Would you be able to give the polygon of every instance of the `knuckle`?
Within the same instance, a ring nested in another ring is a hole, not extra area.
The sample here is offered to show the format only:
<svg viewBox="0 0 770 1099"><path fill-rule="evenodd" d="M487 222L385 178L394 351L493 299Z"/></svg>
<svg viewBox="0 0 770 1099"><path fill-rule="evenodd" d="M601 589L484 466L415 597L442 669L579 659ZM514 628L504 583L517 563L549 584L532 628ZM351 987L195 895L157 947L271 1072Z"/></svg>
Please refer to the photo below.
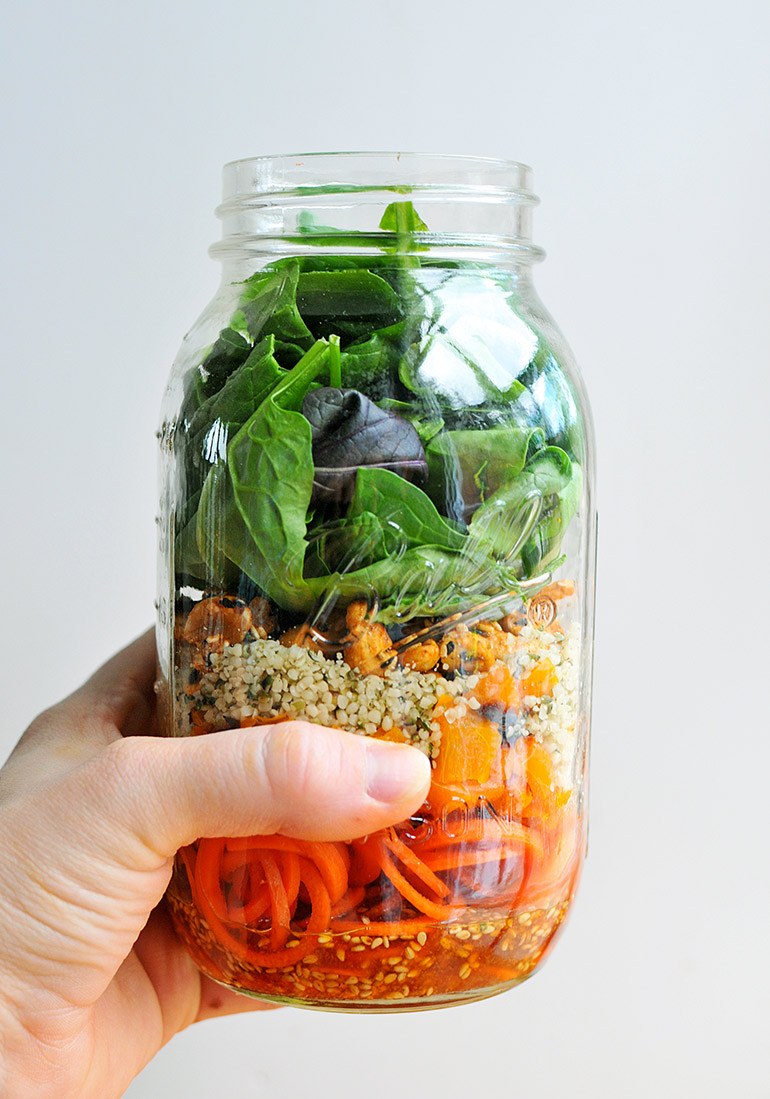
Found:
<svg viewBox="0 0 770 1099"><path fill-rule="evenodd" d="M318 745L313 742L308 725L304 722L283 724L272 731L268 738L264 759L266 777L273 793L283 793L294 790L300 792L310 787L319 762Z"/></svg>
<svg viewBox="0 0 770 1099"><path fill-rule="evenodd" d="M62 719L66 714L63 703L59 703L44 710L35 717L26 729L17 746L18 750L43 747L50 743L61 740Z"/></svg>
<svg viewBox="0 0 770 1099"><path fill-rule="evenodd" d="M309 796L322 796L328 792L330 784L337 784L344 769L345 754L342 736L318 728L305 721L297 721L276 726L265 739L261 761L268 784L273 793L284 797L290 793L296 797Z"/></svg>

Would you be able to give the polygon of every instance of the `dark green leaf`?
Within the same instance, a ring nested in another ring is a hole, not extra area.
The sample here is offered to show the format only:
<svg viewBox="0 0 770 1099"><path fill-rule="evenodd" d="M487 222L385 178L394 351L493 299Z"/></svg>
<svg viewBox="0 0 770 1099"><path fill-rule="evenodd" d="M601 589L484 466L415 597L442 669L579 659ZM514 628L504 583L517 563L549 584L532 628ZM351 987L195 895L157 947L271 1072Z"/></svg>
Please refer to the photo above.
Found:
<svg viewBox="0 0 770 1099"><path fill-rule="evenodd" d="M205 401L191 418L185 437L185 457L188 495L200 490L212 464L225 460L228 443L284 375L273 356L274 336L268 336L254 347L245 362L234 370L219 391Z"/></svg>
<svg viewBox="0 0 770 1099"><path fill-rule="evenodd" d="M475 511L470 523L469 536L479 539L496 555L502 556L517 569L519 576L526 578L543 568L556 557L564 534L578 506L582 482L580 467L560 448L548 447L537 452L518 476L500 489ZM530 531L524 531L523 524L534 516ZM514 554L520 556L520 563L512 560ZM534 513L528 505L535 505Z"/></svg>
<svg viewBox="0 0 770 1099"><path fill-rule="evenodd" d="M376 331L362 341L349 344L342 353L341 369L343 385L348 388L359 389L375 400L393 393L398 383L398 368L401 357L407 347L410 335L406 321L402 321Z"/></svg>
<svg viewBox="0 0 770 1099"><path fill-rule="evenodd" d="M341 270L303 273L299 275L296 298L298 307L303 317L367 318L377 322L376 326L380 327L394 322L399 317L399 304L397 296L388 282L368 270Z"/></svg>
<svg viewBox="0 0 770 1099"><path fill-rule="evenodd" d="M476 508L506 483L513 481L524 467L533 430L512 423L482 430L462 430L444 431L433 438L426 449L429 471L429 493L436 506L445 514L466 522Z"/></svg>
<svg viewBox="0 0 770 1099"><path fill-rule="evenodd" d="M285 374L274 359L275 339L270 334L256 345L242 364L229 377L221 389L200 408L190 422L188 433L193 443L207 433L217 421L228 425L228 436L234 427L241 427Z"/></svg>
<svg viewBox="0 0 770 1099"><path fill-rule="evenodd" d="M558 446L579 462L583 460L585 442L574 395L561 367L547 344L541 337L538 349L531 362L519 378L525 387L520 400L521 408L531 422L541 425L549 444Z"/></svg>
<svg viewBox="0 0 770 1099"><path fill-rule="evenodd" d="M245 329L252 340L257 340L270 332L283 341L301 341L311 338L311 333L302 320L296 305L297 286L299 277L299 263L293 260L269 270L260 272L244 282L239 309L231 323L240 330Z"/></svg>
<svg viewBox="0 0 770 1099"><path fill-rule="evenodd" d="M219 390L233 371L247 358L251 350L251 345L242 334L231 327L223 329L199 368L199 375L201 380L200 391L201 398L205 400Z"/></svg>
<svg viewBox="0 0 770 1099"><path fill-rule="evenodd" d="M312 598L302 576L307 543L305 538L313 477L310 425L297 410L313 379L326 368L328 345L319 341L263 402L229 445L227 465L214 468L206 481L198 513L198 544L214 575L223 573L230 560L281 606L296 611L308 610Z"/></svg>
<svg viewBox="0 0 770 1099"><path fill-rule="evenodd" d="M429 497L418 487L387 469L373 468L361 468L358 472L353 496L347 518L354 518L366 512L372 513L383 523L387 522L398 531L407 546L432 545L452 550L461 550L467 541L467 537L448 524L438 512Z"/></svg>

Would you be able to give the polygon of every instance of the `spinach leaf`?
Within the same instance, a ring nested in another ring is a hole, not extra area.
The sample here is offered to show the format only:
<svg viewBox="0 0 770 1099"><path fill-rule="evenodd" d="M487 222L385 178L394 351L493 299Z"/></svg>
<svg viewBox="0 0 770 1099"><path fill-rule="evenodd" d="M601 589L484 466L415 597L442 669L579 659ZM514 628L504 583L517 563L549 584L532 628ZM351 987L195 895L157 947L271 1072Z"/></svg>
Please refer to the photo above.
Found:
<svg viewBox="0 0 770 1099"><path fill-rule="evenodd" d="M559 447L546 447L535 454L518 476L500 489L475 511L470 523L469 534L483 542L491 553L502 554L523 579L529 577L556 557L565 531L576 511L580 497L582 480L580 467ZM523 546L520 538L514 550L511 534L518 519L527 515L527 501L538 503L537 520ZM520 550L520 560L512 561L513 553Z"/></svg>
<svg viewBox="0 0 770 1099"><path fill-rule="evenodd" d="M357 472L361 467L375 466L390 470L408 480L423 482L428 474L425 453L417 433L408 421L381 409L358 390L325 387L308 394L303 401L302 410L312 429L312 450L315 467L312 503L348 503L353 493Z"/></svg>
<svg viewBox="0 0 770 1099"><path fill-rule="evenodd" d="M439 551L432 553L421 548L408 551L400 556L390 555L362 568L333 573L329 576L309 579L307 583L316 598L320 598L330 589L343 600L364 596L377 595L380 602L378 620L388 622L387 616L383 615L383 608L392 603L398 594L407 595L424 589L426 559L439 560L444 568L453 560L453 555L446 555Z"/></svg>
<svg viewBox="0 0 770 1099"><path fill-rule="evenodd" d="M468 538L446 522L438 512L430 499L420 488L385 468L360 468L357 474L354 494L346 517L351 520L367 512L373 514L382 522L391 522L409 547L426 544L453 550L461 550Z"/></svg>
<svg viewBox="0 0 770 1099"><path fill-rule="evenodd" d="M216 422L227 424L229 428L242 426L284 374L275 359L275 337L269 334L253 348L246 359L228 378L220 390L205 402L192 418L188 428L188 434L193 442L206 435Z"/></svg>
<svg viewBox="0 0 770 1099"><path fill-rule="evenodd" d="M397 339L392 339L386 334L402 328L401 324L374 333L366 342L350 344L342 353L341 370L346 387L365 391L375 400L380 392L386 393L392 390L392 378L396 375L400 354Z"/></svg>
<svg viewBox="0 0 770 1099"><path fill-rule="evenodd" d="M383 247L380 235L359 230L341 229L320 223L311 211L302 211L297 218L297 230L310 244L338 249L350 245L352 254L348 256L335 255L319 257L302 256L303 270L326 270L347 267L373 267L381 263L383 257L368 255L355 255L356 250L367 244ZM427 226L418 215L410 201L398 201L390 204L385 211L379 225L380 232L391 232L400 236L402 248L405 240L409 239L412 233L427 230Z"/></svg>
<svg viewBox="0 0 770 1099"><path fill-rule="evenodd" d="M247 358L251 350L251 344L235 329L229 327L222 330L200 365L189 372L185 379L185 396L180 418L189 421L199 407L222 386L231 373Z"/></svg>
<svg viewBox="0 0 770 1099"><path fill-rule="evenodd" d="M335 318L368 318L370 326L381 327L394 322L400 313L398 297L388 282L368 270L345 269L347 270L310 272L299 274L296 297L297 305L304 318L318 317Z"/></svg>
<svg viewBox="0 0 770 1099"><path fill-rule="evenodd" d="M332 574L347 574L370 566L381 560L397 556L403 550L401 533L388 522L368 511L362 511L356 515L325 523L308 532L309 551L306 557L304 574L306 578L328 577Z"/></svg>
<svg viewBox="0 0 770 1099"><path fill-rule="evenodd" d="M228 442L245 423L271 390L285 374L274 358L274 338L271 334L254 347L245 362L234 370L219 391L205 401L191 417L185 437L185 456L188 496L200 491L211 464L225 460Z"/></svg>
<svg viewBox="0 0 770 1099"><path fill-rule="evenodd" d="M410 347L399 364L399 379L406 389L430 401L441 410L461 410L466 408L490 406L504 408L521 396L524 386L514 378L504 390L492 381L484 367L478 363L459 345L444 333L434 331Z"/></svg>
<svg viewBox="0 0 770 1099"><path fill-rule="evenodd" d="M294 342L312 341L312 337L297 308L296 300L299 275L299 262L294 260L276 262L271 269L259 272L245 281L238 310L231 319L231 327L247 334L254 342L270 332L282 340Z"/></svg>
<svg viewBox="0 0 770 1099"><path fill-rule="evenodd" d="M573 393L562 369L545 339L540 335L538 348L531 361L518 378L524 387L519 403L522 410L531 422L542 425L548 443L564 449L569 456L581 463L584 455L584 435Z"/></svg>
<svg viewBox="0 0 770 1099"><path fill-rule="evenodd" d="M425 448L435 436L441 432L445 425L444 420L433 411L422 409L419 405L390 398L383 398L378 401L380 407L396 413L409 421L415 428Z"/></svg>
<svg viewBox="0 0 770 1099"><path fill-rule="evenodd" d="M304 319L317 338L339 335L347 344L371 334L372 330L390 326L399 320L401 313L399 298L388 281L366 269L345 269L330 271L314 271L299 275L297 302Z"/></svg>
<svg viewBox="0 0 770 1099"><path fill-rule="evenodd" d="M277 361L283 368L290 369L298 363L305 353L306 349L300 344L294 342L282 340L276 340L274 354Z"/></svg>
<svg viewBox="0 0 770 1099"><path fill-rule="evenodd" d="M280 606L299 612L308 610L313 600L302 575L306 548L307 514L314 482L310 424L297 410L314 378L326 367L329 352L328 344L319 340L266 398L229 445L226 465L214 467L206 480L198 513L198 545L214 576L223 575L230 560Z"/></svg>
<svg viewBox="0 0 770 1099"><path fill-rule="evenodd" d="M383 470L361 470L348 516L338 533L345 553L345 565L337 562L335 573L306 581L317 598L330 589L343 599L376 594L380 604L379 619L388 624L419 615L447 615L484 599L513 597L520 584L548 566L554 567L561 538L575 510L580 494L580 469L557 447L539 451L523 470L476 511L466 535L449 526L433 508L423 492ZM379 550L387 546L388 555L372 561L372 549ZM394 526L388 523L396 501L399 508ZM327 568L335 563L335 555L327 556ZM379 520L381 531L379 538L373 519Z"/></svg>
<svg viewBox="0 0 770 1099"><path fill-rule="evenodd" d="M382 257L355 253L364 245L368 243L376 244L375 236L359 230L341 229L320 223L312 212L304 210L299 213L297 220L297 228L304 244L335 249L350 248L350 255L330 254L317 256L305 255L299 257L301 271L324 271L355 268L370 268L378 265Z"/></svg>
<svg viewBox="0 0 770 1099"><path fill-rule="evenodd" d="M477 562L466 554L423 545L381 559L366 567L308 580L308 586L318 599L330 590L343 599L376 595L379 603L378 620L388 624L419 616L444 616L467 607L470 600L480 601L486 597L502 594L505 599L516 589L516 583L504 574L499 564L484 558Z"/></svg>
<svg viewBox="0 0 770 1099"><path fill-rule="evenodd" d="M524 467L533 433L532 429L510 421L506 424L481 430L454 430L441 432L431 440L426 450L429 472L428 491L433 501L443 514L467 522L476 508L499 489L518 475Z"/></svg>
<svg viewBox="0 0 770 1099"><path fill-rule="evenodd" d="M413 316L394 324L377 330L364 338L348 344L342 354L342 376L346 387L358 389L367 393L370 398L378 402L399 390L398 371L400 360L412 341L419 336L419 320Z"/></svg>
<svg viewBox="0 0 770 1099"><path fill-rule="evenodd" d="M521 556L523 572L528 576L547 567L552 567L567 529L578 508L582 490L582 472L580 466L573 460L570 464L570 479L563 487L552 495L545 503L543 514L530 539L523 548ZM543 451L537 458L547 453ZM558 449L548 447L549 451Z"/></svg>
<svg viewBox="0 0 770 1099"><path fill-rule="evenodd" d="M398 201L388 205L383 214L379 226L382 231L396 233L400 235L409 235L417 231L428 231L428 226L417 213L411 201Z"/></svg>

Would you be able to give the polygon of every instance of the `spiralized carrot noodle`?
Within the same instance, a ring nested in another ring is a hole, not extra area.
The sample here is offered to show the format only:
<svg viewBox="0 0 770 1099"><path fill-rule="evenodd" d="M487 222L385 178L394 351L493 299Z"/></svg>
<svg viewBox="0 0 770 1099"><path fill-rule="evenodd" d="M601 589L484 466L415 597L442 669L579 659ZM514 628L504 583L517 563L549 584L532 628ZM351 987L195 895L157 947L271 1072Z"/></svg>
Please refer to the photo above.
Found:
<svg viewBox="0 0 770 1099"><path fill-rule="evenodd" d="M440 922L444 922L451 918L452 912L451 906L437 903L421 893L409 883L396 867L391 857L382 843L380 859L384 874L403 897L411 903L413 907Z"/></svg>
<svg viewBox="0 0 770 1099"><path fill-rule="evenodd" d="M541 823L487 816L455 822L459 834L439 827L424 839L407 842L392 827L351 843L308 841L277 835L203 839L180 852L194 900L216 939L236 960L259 969L277 969L294 966L317 946L318 935L363 934L382 938L385 951L390 940L413 937L424 930L454 921L469 903L517 908L546 892L548 874L542 861L548 856L548 870L563 870L564 854L550 850L556 845ZM359 913L369 897L366 916Z"/></svg>
<svg viewBox="0 0 770 1099"><path fill-rule="evenodd" d="M443 830L438 830L432 835L415 843L414 848L423 858L428 857L423 853L440 848L485 843L498 844L505 841L516 840L542 854L542 840L538 833L517 821L500 821L493 818L486 819L466 821L458 825L459 833L454 836Z"/></svg>
<svg viewBox="0 0 770 1099"><path fill-rule="evenodd" d="M271 899L271 944L274 950L280 950L285 945L290 933L290 916L288 898L282 877L275 856L265 851L261 856L261 861L265 872L265 876Z"/></svg>
<svg viewBox="0 0 770 1099"><path fill-rule="evenodd" d="M384 843L395 857L399 859L418 879L440 897L447 897L450 891L447 885L435 875L426 863L422 860L408 847L400 841L392 830L388 830Z"/></svg>
<svg viewBox="0 0 770 1099"><path fill-rule="evenodd" d="M339 916L343 916L355 909L364 899L365 895L365 888L362 886L352 886L346 892L341 899L332 905L332 919Z"/></svg>

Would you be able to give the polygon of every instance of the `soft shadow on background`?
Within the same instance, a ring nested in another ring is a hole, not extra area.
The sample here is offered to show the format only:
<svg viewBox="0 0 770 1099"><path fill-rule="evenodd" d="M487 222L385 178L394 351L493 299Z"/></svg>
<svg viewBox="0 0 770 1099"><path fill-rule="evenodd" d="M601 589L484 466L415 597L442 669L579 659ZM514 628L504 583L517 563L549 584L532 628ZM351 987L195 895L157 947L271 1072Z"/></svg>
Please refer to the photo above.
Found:
<svg viewBox="0 0 770 1099"><path fill-rule="evenodd" d="M3 434L3 757L36 711L57 699L152 618L154 593L155 425L165 378L182 336L214 292L219 272L205 250L216 237L221 164L238 156L319 149L405 149L511 157L532 164L541 201L534 237L550 253L535 282L581 362L593 403L598 439L600 534L590 853L574 915L543 973L499 999L447 1011L395 1017L358 1017L287 1011L206 1023L173 1041L128 1091L129 1099L328 1095L343 1099L497 1091L542 1099L767 1097L768 940L767 825L767 481L770 194L770 9L762 3L520 4L297 2L286 8L257 2L30 3L5 8L3 69Z"/></svg>

